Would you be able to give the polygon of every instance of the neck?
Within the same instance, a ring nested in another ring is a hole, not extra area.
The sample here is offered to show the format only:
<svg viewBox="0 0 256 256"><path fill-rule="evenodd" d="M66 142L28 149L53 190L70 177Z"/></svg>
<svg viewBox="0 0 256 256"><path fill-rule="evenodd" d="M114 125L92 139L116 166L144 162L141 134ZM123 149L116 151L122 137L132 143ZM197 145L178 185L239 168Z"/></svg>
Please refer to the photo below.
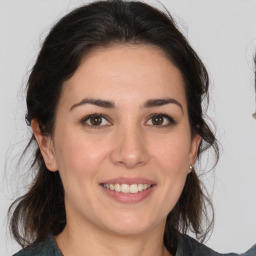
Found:
<svg viewBox="0 0 256 256"><path fill-rule="evenodd" d="M76 256L80 255L93 256L97 255L100 256L111 256L172 256L163 245L163 237L164 227L158 227L142 234L130 235L124 235L114 234L110 232L103 230L96 230L87 225L83 228L81 228L81 225L77 226L73 226L67 224L67 225L61 234L56 237L57 244L62 252L65 256Z"/></svg>

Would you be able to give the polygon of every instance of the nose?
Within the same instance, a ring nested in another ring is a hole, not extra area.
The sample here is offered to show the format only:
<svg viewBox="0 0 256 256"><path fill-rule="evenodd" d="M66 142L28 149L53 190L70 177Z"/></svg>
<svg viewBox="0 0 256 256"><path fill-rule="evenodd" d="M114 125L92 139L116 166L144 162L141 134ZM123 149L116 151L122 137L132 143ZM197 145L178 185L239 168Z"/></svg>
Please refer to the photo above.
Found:
<svg viewBox="0 0 256 256"><path fill-rule="evenodd" d="M113 164L122 166L126 168L131 169L136 167L145 165L149 160L149 156L146 144L145 136L143 136L143 132L135 128L127 127L116 134L115 135L115 141L113 149L111 153L111 160Z"/></svg>

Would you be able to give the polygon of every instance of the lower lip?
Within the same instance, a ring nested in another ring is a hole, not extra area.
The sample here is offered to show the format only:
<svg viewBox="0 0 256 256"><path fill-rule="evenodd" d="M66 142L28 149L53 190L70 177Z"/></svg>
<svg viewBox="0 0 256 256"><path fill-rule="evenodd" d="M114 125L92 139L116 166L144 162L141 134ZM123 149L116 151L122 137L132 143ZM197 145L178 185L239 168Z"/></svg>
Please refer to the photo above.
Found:
<svg viewBox="0 0 256 256"><path fill-rule="evenodd" d="M104 192L108 194L107 195L111 197L117 201L123 203L136 203L140 202L145 199L152 193L154 186L151 187L146 190L136 193L126 193L116 192L115 190L111 190L102 186L101 186Z"/></svg>

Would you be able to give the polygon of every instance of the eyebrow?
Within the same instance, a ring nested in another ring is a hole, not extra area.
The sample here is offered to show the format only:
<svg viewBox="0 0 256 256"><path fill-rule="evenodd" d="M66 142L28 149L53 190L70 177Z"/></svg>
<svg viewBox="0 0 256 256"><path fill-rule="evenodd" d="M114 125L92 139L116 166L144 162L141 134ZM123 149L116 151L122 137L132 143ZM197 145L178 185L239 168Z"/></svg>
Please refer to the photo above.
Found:
<svg viewBox="0 0 256 256"><path fill-rule="evenodd" d="M115 104L113 102L105 100L97 99L85 98L83 99L79 102L71 106L70 111L71 111L75 108L79 106L85 105L86 104L90 104L101 107L106 108L115 108Z"/></svg>
<svg viewBox="0 0 256 256"><path fill-rule="evenodd" d="M71 111L75 108L86 104L90 104L104 108L108 108L112 109L116 107L115 103L111 101L99 99L85 98L79 102L71 106L70 111ZM169 104L173 104L177 105L181 110L183 114L184 113L183 108L181 103L176 100L172 98L165 98L163 99L152 99L148 100L143 104L143 108L149 108L163 106Z"/></svg>
<svg viewBox="0 0 256 256"><path fill-rule="evenodd" d="M177 105L181 110L183 114L184 112L184 111L181 103L178 101L172 98L166 98L162 99L153 99L146 101L143 107L148 108L152 107L156 107L165 105L169 104L173 104Z"/></svg>

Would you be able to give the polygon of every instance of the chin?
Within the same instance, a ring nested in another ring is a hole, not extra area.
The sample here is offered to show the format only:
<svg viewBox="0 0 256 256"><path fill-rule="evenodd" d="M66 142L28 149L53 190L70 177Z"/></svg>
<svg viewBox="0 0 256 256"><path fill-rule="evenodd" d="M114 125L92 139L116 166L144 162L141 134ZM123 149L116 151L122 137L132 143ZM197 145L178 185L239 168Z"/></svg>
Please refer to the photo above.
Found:
<svg viewBox="0 0 256 256"><path fill-rule="evenodd" d="M145 226L131 225L121 225L119 226L111 227L111 229L108 229L108 231L119 236L134 236L139 235L146 232L150 230L149 226Z"/></svg>
<svg viewBox="0 0 256 256"><path fill-rule="evenodd" d="M123 236L136 235L144 233L151 230L158 225L159 225L159 220L155 221L152 219L145 218L144 216L128 216L127 214L124 216L118 216L118 218L113 218L111 222L106 222L106 226L105 226L109 232ZM109 223L113 223L110 227ZM162 222L165 223L165 221Z"/></svg>

